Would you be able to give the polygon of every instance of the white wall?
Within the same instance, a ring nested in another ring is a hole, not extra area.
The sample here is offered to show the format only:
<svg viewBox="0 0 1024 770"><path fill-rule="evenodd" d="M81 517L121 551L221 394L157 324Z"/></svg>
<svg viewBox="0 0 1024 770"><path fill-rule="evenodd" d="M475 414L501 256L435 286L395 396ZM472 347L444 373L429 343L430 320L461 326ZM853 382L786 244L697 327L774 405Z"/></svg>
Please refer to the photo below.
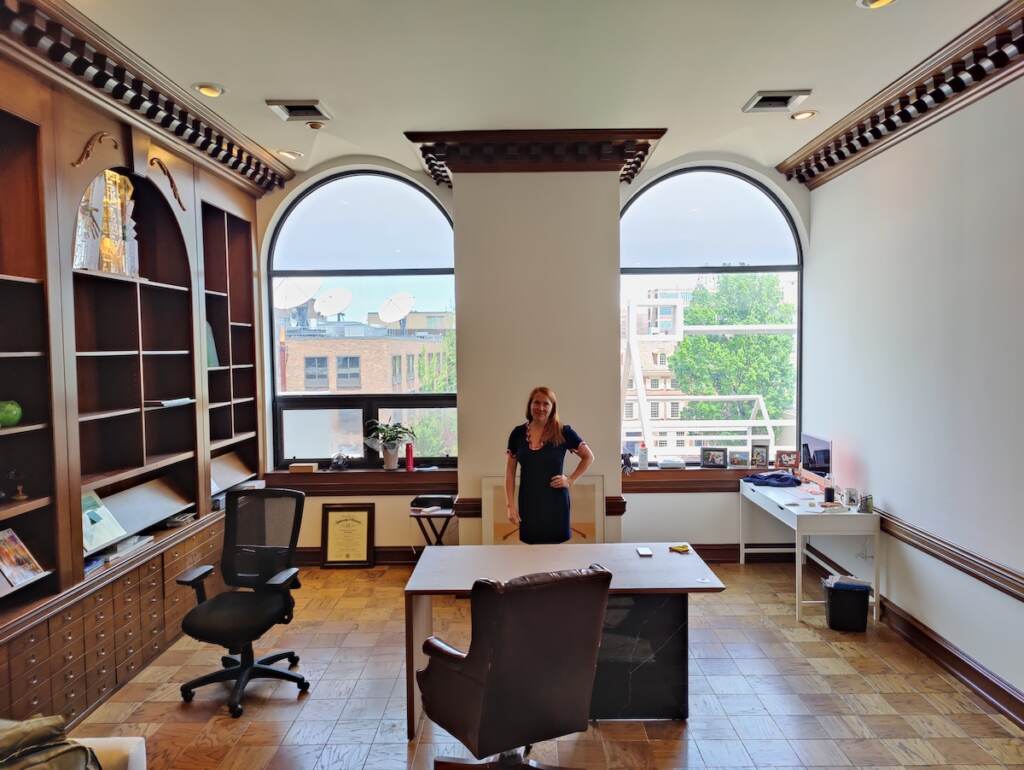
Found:
<svg viewBox="0 0 1024 770"><path fill-rule="evenodd" d="M1021 334L1024 322L1020 181L1024 172L1024 156L1019 152L1021 123L1024 118L1024 79L1016 81L811 192L813 224L804 277L803 428L832 439L839 484L870 491L880 508L981 555L1021 570L1024 563L1019 490L1013 482L1019 472L1021 438L1024 433L1024 345ZM1024 659L1001 640L1024 637L1024 606L943 564L886 537L885 594L897 604L1019 688L1024 686ZM829 541L815 542L845 566L867 572L871 565Z"/></svg>
<svg viewBox="0 0 1024 770"><path fill-rule="evenodd" d="M588 474L604 475L605 495L620 495L619 446L619 184L616 172L460 174L454 196L459 422L459 495L481 497L480 477L504 474L506 440L512 428L523 421L528 393L536 385L549 385L558 395L560 417L580 433L597 456ZM567 471L574 467L575 456L567 455Z"/></svg>
<svg viewBox="0 0 1024 770"><path fill-rule="evenodd" d="M739 540L739 519L742 497L734 492L714 493L646 493L625 495L627 506L622 522L621 542L656 542L685 541L696 544L737 544ZM748 543L779 543L794 542L794 532L766 513L761 515L747 514L745 532Z"/></svg>

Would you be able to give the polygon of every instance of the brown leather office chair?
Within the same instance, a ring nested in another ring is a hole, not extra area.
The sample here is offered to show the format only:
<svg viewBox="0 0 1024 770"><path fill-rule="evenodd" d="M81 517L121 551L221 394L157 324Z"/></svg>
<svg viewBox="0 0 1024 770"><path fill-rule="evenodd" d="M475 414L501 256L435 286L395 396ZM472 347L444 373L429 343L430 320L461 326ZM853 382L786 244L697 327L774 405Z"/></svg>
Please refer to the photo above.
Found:
<svg viewBox="0 0 1024 770"><path fill-rule="evenodd" d="M462 653L433 636L426 640L423 649L430 659L426 668L416 672L425 713L436 723L460 740L477 759L501 753L499 760L482 765L449 758L436 758L434 770L453 770L469 766L495 768L551 768L526 760L531 744L586 730L611 573L596 564L586 569L527 575L503 583L490 580L476 580L471 593L472 638L468 653ZM526 747L522 756L515 750Z"/></svg>

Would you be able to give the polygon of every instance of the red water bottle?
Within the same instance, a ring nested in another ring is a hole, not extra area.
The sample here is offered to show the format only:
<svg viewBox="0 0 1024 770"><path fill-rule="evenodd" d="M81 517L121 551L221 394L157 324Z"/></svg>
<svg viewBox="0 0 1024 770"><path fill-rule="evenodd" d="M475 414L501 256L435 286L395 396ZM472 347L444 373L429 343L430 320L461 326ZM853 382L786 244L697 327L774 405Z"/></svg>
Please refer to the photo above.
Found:
<svg viewBox="0 0 1024 770"><path fill-rule="evenodd" d="M414 472L414 465L413 444L410 442L405 445L406 472Z"/></svg>

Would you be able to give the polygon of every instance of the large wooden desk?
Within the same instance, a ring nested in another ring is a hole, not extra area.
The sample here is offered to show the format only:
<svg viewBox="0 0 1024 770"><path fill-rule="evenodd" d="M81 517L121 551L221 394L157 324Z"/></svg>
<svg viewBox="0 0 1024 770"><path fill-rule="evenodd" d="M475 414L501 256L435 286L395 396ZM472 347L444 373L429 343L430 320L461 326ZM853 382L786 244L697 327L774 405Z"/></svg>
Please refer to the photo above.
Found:
<svg viewBox="0 0 1024 770"><path fill-rule="evenodd" d="M613 573L592 709L594 718L686 717L687 653L687 593L723 591L725 587L696 553L678 554L668 551L668 543L617 543L613 544L505 546L498 545L426 547L405 588L407 702L408 738L413 739L422 709L415 671L427 666L421 643L432 634L432 595L469 596L474 581L479 578L506 580L525 574L586 567L597 562ZM657 676L656 665L664 668L663 651L674 653L669 664L679 677L671 713L664 713L664 703L657 713L636 713L644 707L633 702L629 710L609 713L608 691L625 672L627 685L638 688L639 669L649 668L664 689L665 679ZM640 558L635 548L646 544L654 553L654 557Z"/></svg>

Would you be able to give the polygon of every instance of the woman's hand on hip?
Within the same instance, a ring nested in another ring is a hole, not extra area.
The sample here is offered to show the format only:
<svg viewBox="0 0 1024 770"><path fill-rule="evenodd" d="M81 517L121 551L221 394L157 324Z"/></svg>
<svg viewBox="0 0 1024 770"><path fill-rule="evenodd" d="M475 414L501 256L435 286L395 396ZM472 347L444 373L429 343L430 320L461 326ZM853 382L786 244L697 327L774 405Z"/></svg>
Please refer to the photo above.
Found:
<svg viewBox="0 0 1024 770"><path fill-rule="evenodd" d="M517 506L513 504L509 504L507 507L507 517L510 522L516 525L520 525L520 518Z"/></svg>
<svg viewBox="0 0 1024 770"><path fill-rule="evenodd" d="M571 478L561 474L559 475L553 476L550 482L550 486L554 488L570 488L574 483Z"/></svg>

